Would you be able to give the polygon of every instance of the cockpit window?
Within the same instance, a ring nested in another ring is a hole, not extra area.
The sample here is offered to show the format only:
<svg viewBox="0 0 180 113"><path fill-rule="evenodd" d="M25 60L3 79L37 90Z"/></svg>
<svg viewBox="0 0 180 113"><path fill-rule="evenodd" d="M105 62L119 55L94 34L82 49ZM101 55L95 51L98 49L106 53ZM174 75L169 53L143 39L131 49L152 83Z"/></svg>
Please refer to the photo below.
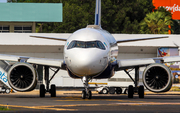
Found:
<svg viewBox="0 0 180 113"><path fill-rule="evenodd" d="M86 48L96 48L97 47L96 44L98 42L94 41L90 41L92 42L86 42Z"/></svg>
<svg viewBox="0 0 180 113"><path fill-rule="evenodd" d="M76 46L75 47L85 48L85 42L80 41L76 41Z"/></svg>
<svg viewBox="0 0 180 113"><path fill-rule="evenodd" d="M76 48L74 47L81 48L98 48L104 50L105 50L105 47L101 41L85 41L87 42L83 41L72 41L69 45L67 49Z"/></svg>

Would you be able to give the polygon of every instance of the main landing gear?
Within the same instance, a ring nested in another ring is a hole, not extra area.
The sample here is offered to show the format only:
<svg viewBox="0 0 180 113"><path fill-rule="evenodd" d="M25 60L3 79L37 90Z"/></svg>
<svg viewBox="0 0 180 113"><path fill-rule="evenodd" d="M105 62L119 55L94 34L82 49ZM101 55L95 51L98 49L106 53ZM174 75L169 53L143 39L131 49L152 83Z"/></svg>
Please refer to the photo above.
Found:
<svg viewBox="0 0 180 113"><path fill-rule="evenodd" d="M135 90L135 86L134 88L131 84L128 88L128 98L133 98L134 93L138 93L139 97L140 98L144 98L144 86L142 86L142 85L137 88L137 90Z"/></svg>
<svg viewBox="0 0 180 113"><path fill-rule="evenodd" d="M85 75L82 79L83 84L85 89L83 90L82 91L82 99L86 99L84 98L91 99L92 97L92 93L90 89L89 91L89 87L88 82L92 79L90 77L86 76Z"/></svg>
<svg viewBox="0 0 180 113"><path fill-rule="evenodd" d="M54 71L53 69L54 73L53 75L49 80L49 66L44 66L45 72L44 71L45 75L44 79L45 77L46 88L45 90L45 85L43 84L40 85L40 97L45 97L45 93L48 92L51 94L51 97L56 97L56 86L53 84L51 84L50 90L49 87L50 82L55 75L59 70L59 68L56 70Z"/></svg>
<svg viewBox="0 0 180 113"><path fill-rule="evenodd" d="M125 69L124 71L125 71L128 76L129 74L129 76L134 83L135 85L135 86L134 88L131 84L128 88L128 98L133 98L134 93L138 93L139 97L140 98L144 98L144 86L140 85L142 86L137 87L139 80L139 67L135 67L135 80L133 79L129 73L129 71L128 73Z"/></svg>

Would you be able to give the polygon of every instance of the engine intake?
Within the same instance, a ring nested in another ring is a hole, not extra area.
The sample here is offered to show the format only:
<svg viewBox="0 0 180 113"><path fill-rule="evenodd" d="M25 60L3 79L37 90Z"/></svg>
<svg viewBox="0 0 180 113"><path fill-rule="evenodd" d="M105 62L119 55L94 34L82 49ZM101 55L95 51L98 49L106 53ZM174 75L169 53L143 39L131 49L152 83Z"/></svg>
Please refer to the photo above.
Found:
<svg viewBox="0 0 180 113"><path fill-rule="evenodd" d="M148 66L147 67L144 71L143 76L142 75L143 82L146 88L151 91L154 92L158 93L159 92L164 92L169 91L170 87L171 89L173 77L170 69L166 66L162 64L155 63L153 64L152 64Z"/></svg>
<svg viewBox="0 0 180 113"><path fill-rule="evenodd" d="M7 76L9 84L12 88L18 91L24 92L26 91L30 91L34 89L37 83L37 73L33 66L30 64L22 62L18 63L17 63L12 66L9 70Z"/></svg>

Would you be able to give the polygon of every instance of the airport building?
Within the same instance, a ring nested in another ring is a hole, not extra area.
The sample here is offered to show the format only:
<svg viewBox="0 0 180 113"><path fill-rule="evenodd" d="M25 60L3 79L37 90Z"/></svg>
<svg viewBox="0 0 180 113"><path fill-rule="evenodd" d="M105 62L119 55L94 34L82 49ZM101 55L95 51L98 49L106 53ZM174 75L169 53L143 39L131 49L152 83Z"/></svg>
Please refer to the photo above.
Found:
<svg viewBox="0 0 180 113"><path fill-rule="evenodd" d="M35 33L36 31L36 22L41 22L39 23L48 22L62 22L62 4L60 3L53 4L53 3L13 3L0 3L0 15L0 33Z"/></svg>

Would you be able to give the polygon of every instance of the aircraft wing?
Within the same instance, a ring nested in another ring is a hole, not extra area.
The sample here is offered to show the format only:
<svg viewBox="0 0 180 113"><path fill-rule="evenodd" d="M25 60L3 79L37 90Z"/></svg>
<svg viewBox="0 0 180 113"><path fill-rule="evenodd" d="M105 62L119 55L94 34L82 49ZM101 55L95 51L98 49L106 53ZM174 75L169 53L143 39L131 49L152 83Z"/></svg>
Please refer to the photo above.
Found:
<svg viewBox="0 0 180 113"><path fill-rule="evenodd" d="M54 67L58 67L61 68L64 60L62 59L57 59L43 58L29 57L24 56L12 55L0 54L0 60L13 61L17 62L21 60L23 60L27 62L28 63L36 64L50 66Z"/></svg>
<svg viewBox="0 0 180 113"><path fill-rule="evenodd" d="M30 35L30 37L38 38L49 39L53 40L66 41L68 39L64 38L60 38L54 37L40 36Z"/></svg>
<svg viewBox="0 0 180 113"><path fill-rule="evenodd" d="M117 43L130 42L138 41L145 40L150 40L155 39L168 38L168 36L164 36L160 37L155 37L143 38L131 39L117 40L116 39Z"/></svg>
<svg viewBox="0 0 180 113"><path fill-rule="evenodd" d="M121 70L131 68L138 66L140 67L148 65L154 63L162 63L175 62L179 62L180 60L180 56L172 56L170 57L163 57L149 58L134 59L127 59L117 60L118 68L118 70Z"/></svg>

